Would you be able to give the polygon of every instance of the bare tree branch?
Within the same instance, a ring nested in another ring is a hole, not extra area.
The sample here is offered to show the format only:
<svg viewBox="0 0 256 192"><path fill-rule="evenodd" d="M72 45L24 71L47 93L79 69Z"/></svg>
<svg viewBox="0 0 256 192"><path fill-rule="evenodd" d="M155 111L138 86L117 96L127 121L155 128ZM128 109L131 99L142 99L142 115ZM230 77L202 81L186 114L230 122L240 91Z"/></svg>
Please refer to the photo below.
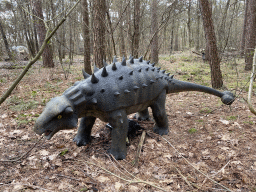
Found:
<svg viewBox="0 0 256 192"><path fill-rule="evenodd" d="M249 110L255 115L256 115L256 111L253 107L251 101L252 92L253 88L253 82L255 78L255 74L256 60L256 50L255 48L253 60L252 72L250 80L249 88L248 93L248 98L247 102L249 107Z"/></svg>
<svg viewBox="0 0 256 192"><path fill-rule="evenodd" d="M4 94L0 99L0 105L5 101L17 85L22 79L28 71L31 66L39 59L42 54L44 50L46 45L47 45L49 41L56 32L61 25L65 22L70 13L71 13L81 0L78 0L76 3L62 19L56 26L52 31L49 28L46 33L46 37L39 51L35 57L29 62L22 72L14 82L11 86Z"/></svg>

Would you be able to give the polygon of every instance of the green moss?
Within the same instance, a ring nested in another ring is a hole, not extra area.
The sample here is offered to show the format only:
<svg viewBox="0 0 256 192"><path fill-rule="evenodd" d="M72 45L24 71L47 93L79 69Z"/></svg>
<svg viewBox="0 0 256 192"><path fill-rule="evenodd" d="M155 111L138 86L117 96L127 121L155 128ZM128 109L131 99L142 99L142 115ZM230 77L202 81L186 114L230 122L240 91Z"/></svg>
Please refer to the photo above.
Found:
<svg viewBox="0 0 256 192"><path fill-rule="evenodd" d="M228 116L227 115L226 120L235 120L239 117L237 116Z"/></svg>
<svg viewBox="0 0 256 192"><path fill-rule="evenodd" d="M200 109L200 113L202 113L209 114L213 112L213 110L207 107L206 107L202 109Z"/></svg>
<svg viewBox="0 0 256 192"><path fill-rule="evenodd" d="M192 128L187 131L191 134L198 132L197 131L197 129L196 128Z"/></svg>
<svg viewBox="0 0 256 192"><path fill-rule="evenodd" d="M58 155L63 156L68 153L69 150L67 149L64 150Z"/></svg>

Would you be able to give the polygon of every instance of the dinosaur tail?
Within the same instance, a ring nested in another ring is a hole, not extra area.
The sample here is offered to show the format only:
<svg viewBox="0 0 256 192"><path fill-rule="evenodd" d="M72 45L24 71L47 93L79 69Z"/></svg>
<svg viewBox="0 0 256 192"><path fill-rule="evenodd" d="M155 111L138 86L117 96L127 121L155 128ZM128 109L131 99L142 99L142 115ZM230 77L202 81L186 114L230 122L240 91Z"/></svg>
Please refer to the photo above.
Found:
<svg viewBox="0 0 256 192"><path fill-rule="evenodd" d="M234 94L228 91L221 92L215 89L208 87L192 83L188 82L181 81L174 79L172 79L168 81L168 88L167 93L174 93L188 91L197 91L206 93L220 97L223 103L227 105L231 105L235 99Z"/></svg>

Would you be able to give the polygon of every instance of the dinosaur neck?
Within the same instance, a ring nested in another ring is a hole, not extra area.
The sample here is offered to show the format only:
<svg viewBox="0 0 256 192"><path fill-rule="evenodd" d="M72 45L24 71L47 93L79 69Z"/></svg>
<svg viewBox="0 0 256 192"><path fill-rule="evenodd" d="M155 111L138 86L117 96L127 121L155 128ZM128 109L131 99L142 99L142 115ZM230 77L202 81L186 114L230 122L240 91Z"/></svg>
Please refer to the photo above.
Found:
<svg viewBox="0 0 256 192"><path fill-rule="evenodd" d="M73 104L73 107L79 117L82 112L81 109L83 109L84 111L85 107L86 99L84 95L81 91L78 86L73 86L71 87L64 92L63 95L65 95L69 101Z"/></svg>
<svg viewBox="0 0 256 192"><path fill-rule="evenodd" d="M206 93L217 96L221 98L224 94L221 92L212 88L200 85L199 85L192 83L181 81L174 79L173 78L171 82L169 82L168 89L168 93L174 93L188 91L197 91Z"/></svg>

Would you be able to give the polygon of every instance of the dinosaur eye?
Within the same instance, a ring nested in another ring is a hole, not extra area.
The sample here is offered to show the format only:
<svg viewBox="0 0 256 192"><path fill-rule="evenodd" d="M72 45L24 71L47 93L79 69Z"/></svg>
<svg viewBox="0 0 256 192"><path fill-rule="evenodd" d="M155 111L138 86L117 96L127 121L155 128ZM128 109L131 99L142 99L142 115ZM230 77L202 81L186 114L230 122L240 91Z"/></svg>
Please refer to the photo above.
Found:
<svg viewBox="0 0 256 192"><path fill-rule="evenodd" d="M56 118L61 119L62 117L62 115L58 115L58 117Z"/></svg>

